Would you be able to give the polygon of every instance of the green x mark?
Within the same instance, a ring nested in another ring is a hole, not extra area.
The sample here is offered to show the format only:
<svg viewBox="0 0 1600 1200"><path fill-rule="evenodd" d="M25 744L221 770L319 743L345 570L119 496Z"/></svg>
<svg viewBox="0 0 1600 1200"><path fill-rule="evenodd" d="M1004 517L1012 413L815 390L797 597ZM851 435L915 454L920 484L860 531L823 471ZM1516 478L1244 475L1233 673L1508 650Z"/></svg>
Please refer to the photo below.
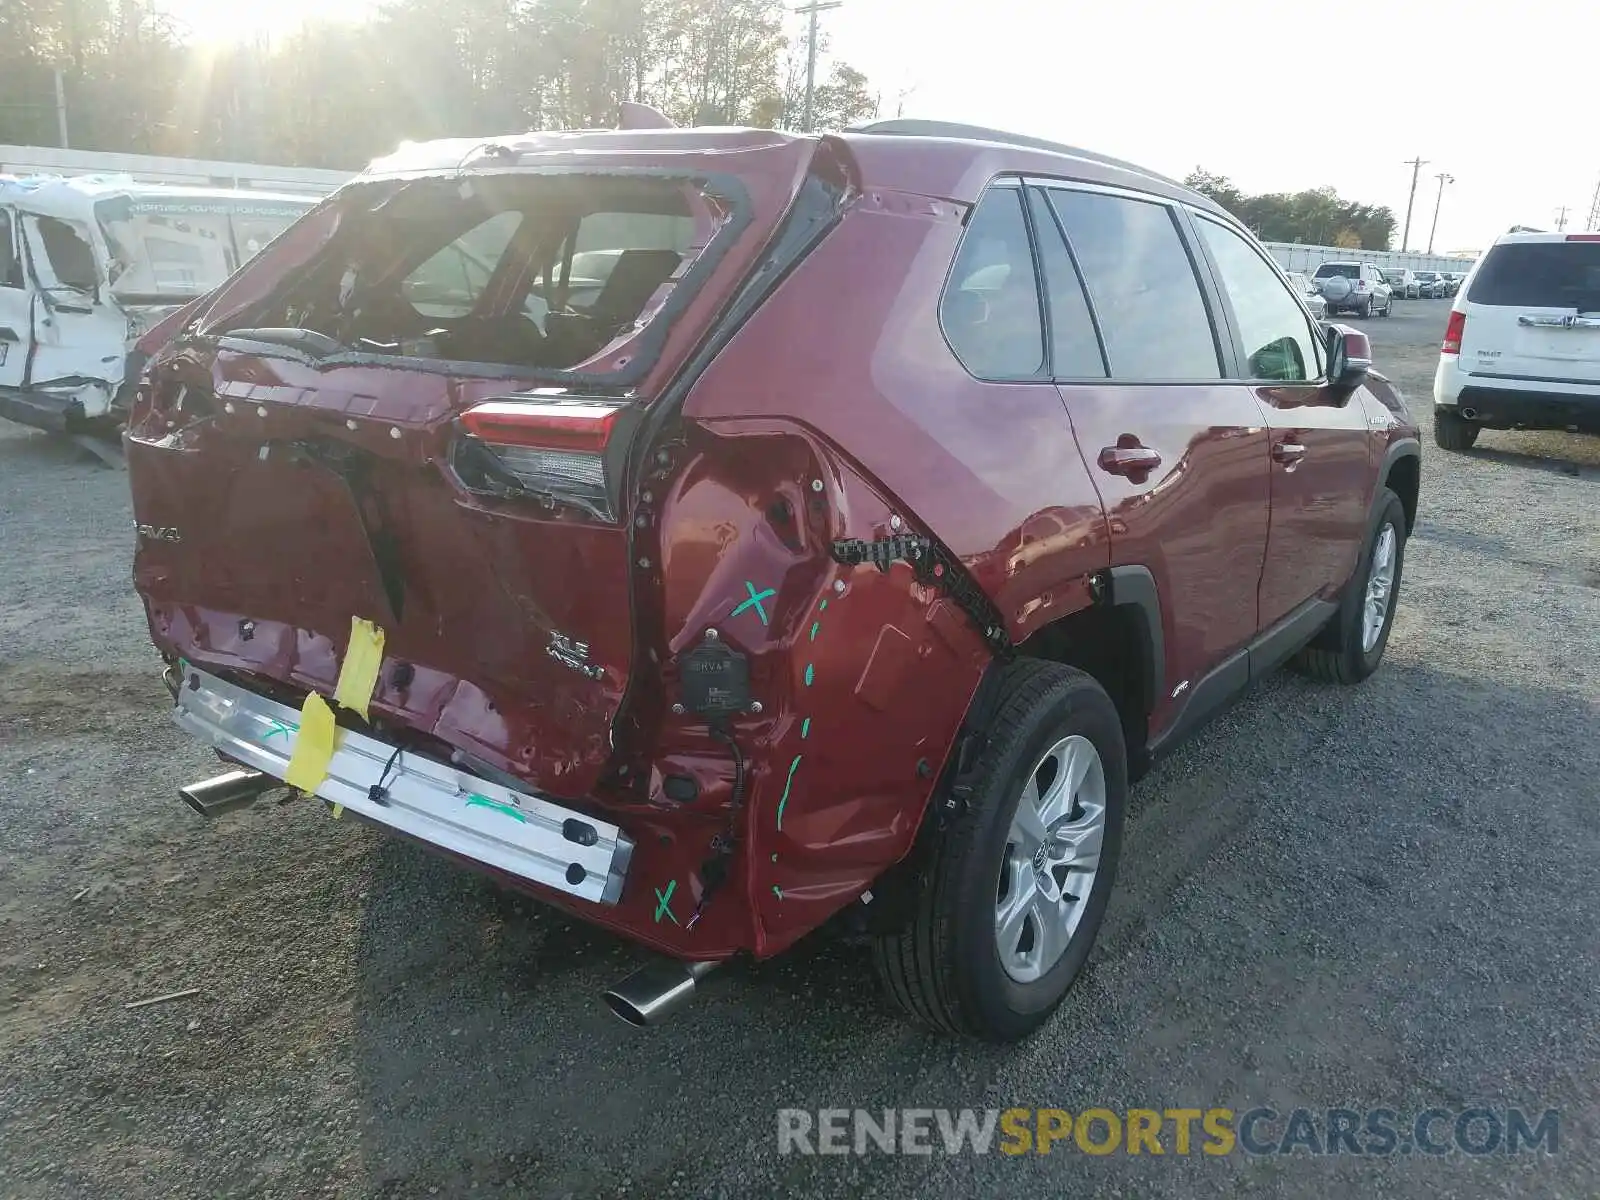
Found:
<svg viewBox="0 0 1600 1200"><path fill-rule="evenodd" d="M270 741L273 737L281 735L288 741L292 735L298 732L298 726L275 719L268 719L268 729L263 737L262 741Z"/></svg>
<svg viewBox="0 0 1600 1200"><path fill-rule="evenodd" d="M659 889L654 889L654 894L658 902L654 917L655 923L660 923L664 914L675 925L680 924L670 908L670 902L676 887L675 879L668 884L664 893Z"/></svg>
<svg viewBox="0 0 1600 1200"><path fill-rule="evenodd" d="M746 580L748 598L737 606L729 616L736 617L749 608L754 607L764 626L769 624L769 618L763 605L762 601L775 595L775 589L769 588L758 592L754 584Z"/></svg>

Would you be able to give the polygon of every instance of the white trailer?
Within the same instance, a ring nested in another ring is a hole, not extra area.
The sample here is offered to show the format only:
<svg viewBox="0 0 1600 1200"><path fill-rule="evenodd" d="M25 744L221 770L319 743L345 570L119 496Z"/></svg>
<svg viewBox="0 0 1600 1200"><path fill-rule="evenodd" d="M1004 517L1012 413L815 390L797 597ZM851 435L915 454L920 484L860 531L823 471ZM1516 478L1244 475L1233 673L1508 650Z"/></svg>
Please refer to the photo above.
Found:
<svg viewBox="0 0 1600 1200"><path fill-rule="evenodd" d="M1380 268L1401 268L1442 272L1467 273L1476 260L1456 257L1409 252L1366 250L1296 243L1264 242L1265 248L1286 271L1298 271L1310 277L1322 263L1332 261L1359 261L1372 263Z"/></svg>
<svg viewBox="0 0 1600 1200"><path fill-rule="evenodd" d="M31 176L47 175L60 176L111 175L126 176L139 183L164 184L213 189L219 188L317 196L326 196L355 175L351 172L222 161L62 149L51 147L0 145L0 175Z"/></svg>

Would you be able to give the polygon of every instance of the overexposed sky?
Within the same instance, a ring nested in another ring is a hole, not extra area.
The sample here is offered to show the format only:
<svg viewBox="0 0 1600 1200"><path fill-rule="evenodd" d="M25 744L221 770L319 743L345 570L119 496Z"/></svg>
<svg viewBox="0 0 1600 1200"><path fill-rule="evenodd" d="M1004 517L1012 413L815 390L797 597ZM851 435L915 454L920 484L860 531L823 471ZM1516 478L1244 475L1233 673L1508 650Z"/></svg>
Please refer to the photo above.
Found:
<svg viewBox="0 0 1600 1200"><path fill-rule="evenodd" d="M1041 0L845 0L844 7L821 14L836 55L863 70L883 93L883 116L893 116L903 90L905 115L996 126L1121 156L1178 178L1199 164L1250 191L1291 191L1330 183L1348 198L1392 207L1403 227L1413 156L1424 158L1410 233L1412 248L1425 248L1442 170L1456 177L1445 191L1434 250L1479 249L1514 222L1553 228L1558 205L1570 206L1568 229L1583 228L1600 174L1600 139L1593 134L1600 14L1587 0L1397 0L1367 4L1314 0L1100 0L1090 5ZM368 0L277 0L236 4L221 0L166 0L162 6L204 38L234 37L252 28L283 29L313 17L357 17L374 7Z"/></svg>

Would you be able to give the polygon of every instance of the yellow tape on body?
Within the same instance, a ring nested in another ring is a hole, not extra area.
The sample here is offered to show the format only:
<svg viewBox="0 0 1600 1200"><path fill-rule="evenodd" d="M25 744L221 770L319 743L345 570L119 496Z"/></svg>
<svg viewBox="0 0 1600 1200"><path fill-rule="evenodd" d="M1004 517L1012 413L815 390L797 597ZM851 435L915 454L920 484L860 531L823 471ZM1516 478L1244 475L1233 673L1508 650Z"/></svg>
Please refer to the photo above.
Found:
<svg viewBox="0 0 1600 1200"><path fill-rule="evenodd" d="M302 708L300 726L284 781L308 795L314 794L325 780L340 734L332 708L314 691L307 696ZM334 702L368 720L370 701L375 691L383 656L384 634L381 628L359 617L353 617L350 641L335 689Z"/></svg>

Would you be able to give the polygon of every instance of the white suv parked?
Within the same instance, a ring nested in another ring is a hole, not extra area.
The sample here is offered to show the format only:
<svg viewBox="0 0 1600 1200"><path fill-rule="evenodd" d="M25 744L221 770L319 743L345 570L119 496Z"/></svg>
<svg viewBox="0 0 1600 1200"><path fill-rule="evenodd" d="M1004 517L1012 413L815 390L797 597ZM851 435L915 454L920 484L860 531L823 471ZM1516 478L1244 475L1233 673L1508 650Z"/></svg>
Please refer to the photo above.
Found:
<svg viewBox="0 0 1600 1200"><path fill-rule="evenodd" d="M1330 317L1342 310L1351 311L1364 318L1374 315L1390 316L1393 306L1393 292L1379 268L1372 263L1354 261L1324 262L1315 270L1314 281L1326 300Z"/></svg>
<svg viewBox="0 0 1600 1200"><path fill-rule="evenodd" d="M1502 235L1468 275L1453 303L1434 383L1435 440L1442 448L1463 451L1472 447L1481 428L1556 429L1600 433L1600 234L1514 233Z"/></svg>

